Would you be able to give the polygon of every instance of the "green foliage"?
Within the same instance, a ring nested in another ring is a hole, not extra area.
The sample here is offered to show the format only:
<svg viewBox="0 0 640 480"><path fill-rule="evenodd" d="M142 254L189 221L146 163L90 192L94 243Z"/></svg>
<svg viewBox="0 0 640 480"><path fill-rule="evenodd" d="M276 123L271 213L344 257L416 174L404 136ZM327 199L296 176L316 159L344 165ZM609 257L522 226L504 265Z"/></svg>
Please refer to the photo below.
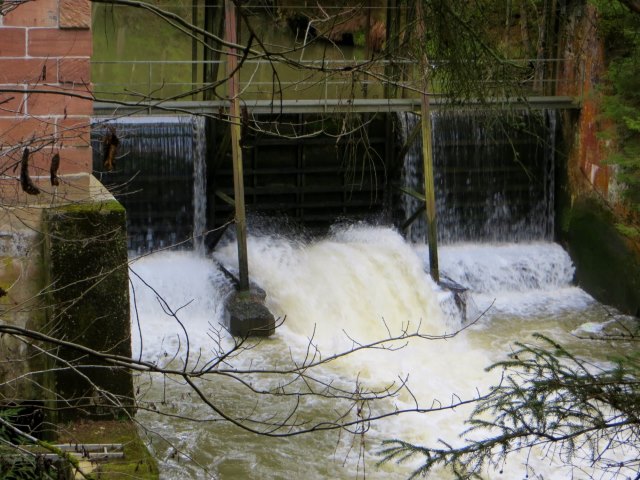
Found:
<svg viewBox="0 0 640 480"><path fill-rule="evenodd" d="M557 343L541 335L536 335L542 345L518 344L518 350L511 354L509 359L490 366L491 370L499 369L503 371L502 381L489 395L480 399L468 421L469 429L462 434L466 441L462 447L453 447L445 443L437 448L412 445L398 440L387 441L381 453L384 462L403 462L414 457L423 457L422 465L414 472L412 478L434 472L438 468L447 467L460 479L480 478L483 471L494 468L500 472L507 457L514 452L539 448L548 456L560 459L563 464L583 469L588 465L594 476L606 473L608 478L618 475L622 478L634 477L640 464L637 439L640 434L640 383L637 375L640 370L639 356L621 356L604 368L576 357Z"/></svg>
<svg viewBox="0 0 640 480"><path fill-rule="evenodd" d="M633 226L625 225L627 224L618 223L615 228L623 235L627 237L635 239L640 238L640 228Z"/></svg>
<svg viewBox="0 0 640 480"><path fill-rule="evenodd" d="M430 63L429 74L434 91L455 97L457 100L480 99L492 96L518 95L522 79L529 73L528 66L507 60L506 53L501 47L501 40L494 30L500 12L496 11L496 2L489 0L480 0L473 2L452 2L448 0L430 0L421 2L424 20L422 28L417 10L409 14L407 32L403 35L407 44L400 47L405 52L412 52L418 65L422 64L425 57Z"/></svg>
<svg viewBox="0 0 640 480"><path fill-rule="evenodd" d="M15 432L13 432L9 426L12 422L20 413L20 409L16 408L0 409L0 478L7 480L54 480L60 478L58 475L58 470L51 460L41 455L31 455L21 450L23 438L19 438Z"/></svg>
<svg viewBox="0 0 640 480"><path fill-rule="evenodd" d="M625 186L624 194L631 207L640 212L640 78L637 74L640 67L640 15L632 14L618 2L600 1L596 3L601 15L601 28L603 32L609 61L606 86L603 90L604 98L603 104L605 117L611 121L614 126L604 135L615 142L617 152L609 157L609 162L621 166L617 176Z"/></svg>

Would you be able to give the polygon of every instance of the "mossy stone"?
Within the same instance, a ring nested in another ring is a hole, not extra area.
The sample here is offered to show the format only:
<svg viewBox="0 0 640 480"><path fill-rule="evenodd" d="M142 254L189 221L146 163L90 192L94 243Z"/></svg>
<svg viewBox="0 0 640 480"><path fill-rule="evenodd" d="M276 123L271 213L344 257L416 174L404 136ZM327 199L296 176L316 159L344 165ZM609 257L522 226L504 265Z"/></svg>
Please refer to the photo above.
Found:
<svg viewBox="0 0 640 480"><path fill-rule="evenodd" d="M612 212L596 196L584 195L574 200L565 223L566 227L565 238L569 252L576 267L576 278L579 285L601 302L615 307L624 313L640 316L640 255L637 244L622 235L615 227L616 220Z"/></svg>
<svg viewBox="0 0 640 480"><path fill-rule="evenodd" d="M47 276L49 304L48 333L64 340L88 347L96 351L127 357L131 357L127 250L126 245L126 220L124 208L115 200L72 205L49 209L43 214L45 272ZM65 361L77 365L77 369L62 368L55 373L56 393L71 407L59 411L60 420L83 415L115 417L122 413L112 407L101 389L118 397L132 410L133 386L130 372L119 368L112 368L108 362L96 356L87 355L69 347L61 347L58 352L61 361L58 367L66 367Z"/></svg>

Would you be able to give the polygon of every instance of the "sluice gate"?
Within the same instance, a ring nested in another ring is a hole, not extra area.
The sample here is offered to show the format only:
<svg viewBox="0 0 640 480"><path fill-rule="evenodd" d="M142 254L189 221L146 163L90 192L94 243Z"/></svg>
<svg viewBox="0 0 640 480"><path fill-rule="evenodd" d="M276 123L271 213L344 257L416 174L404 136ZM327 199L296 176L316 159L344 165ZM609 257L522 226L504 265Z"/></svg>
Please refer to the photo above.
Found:
<svg viewBox="0 0 640 480"><path fill-rule="evenodd" d="M554 111L513 112L507 117L498 117L493 113L482 111L470 112L437 112L432 115L433 132L432 139L439 240L444 243L467 241L513 241L552 240L554 233L556 116ZM421 139L417 138L408 151L403 164L402 184L417 191L421 188L422 175ZM424 215L420 215L409 227L409 237L418 242L426 237ZM420 121L412 114L405 114L401 117L405 137ZM401 200L407 215L421 206L421 202L406 196Z"/></svg>
<svg viewBox="0 0 640 480"><path fill-rule="evenodd" d="M394 138L389 143L386 133L388 119L386 115L321 116L296 114L281 116L260 115L243 129L243 150L245 201L249 214L280 218L311 233L322 233L332 224L340 219L361 220L379 219L390 204L392 173L392 153L395 148ZM209 194L211 225L218 226L232 214L232 206L221 198L233 196L233 175L229 153L224 147L228 143L226 139L227 125L215 123L215 160L209 174L211 188Z"/></svg>
<svg viewBox="0 0 640 480"><path fill-rule="evenodd" d="M283 224L292 229L312 235L325 233L332 224L345 220L391 223L402 229L403 223L412 240L424 241L424 214L418 213L409 225L406 220L420 209L420 202L401 192L403 187L422 192L421 153L420 138L408 138L419 118L411 113L351 113L347 114L293 113L279 115L255 114L243 122L242 143L245 195L250 227ZM129 250L142 252L175 245L192 246L191 237L229 223L233 217L233 180L227 122L188 116L166 117L138 117L94 122L94 168L127 208L129 227ZM520 113L505 121L482 113L458 112L454 114L434 113L432 117L437 203L440 240L446 242L466 240L506 238L514 240L548 239L553 236L554 198L554 142L555 116L550 112ZM108 128L115 128L122 143L114 172L102 172L100 142ZM205 239L211 245L215 232Z"/></svg>

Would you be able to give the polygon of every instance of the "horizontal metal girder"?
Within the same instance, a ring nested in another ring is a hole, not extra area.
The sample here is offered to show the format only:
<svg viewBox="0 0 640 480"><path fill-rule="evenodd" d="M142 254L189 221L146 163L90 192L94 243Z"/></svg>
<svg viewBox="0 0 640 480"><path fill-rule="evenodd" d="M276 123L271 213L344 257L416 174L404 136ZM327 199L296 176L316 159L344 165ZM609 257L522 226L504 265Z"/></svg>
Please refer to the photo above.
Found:
<svg viewBox="0 0 640 480"><path fill-rule="evenodd" d="M406 98L404 99L361 99L343 100L339 99L287 100L278 101L266 100L244 100L241 104L242 108L253 114L268 114L337 113L344 112L377 113L420 111L420 99ZM220 116L229 106L229 102L224 99L214 101L160 101L138 102L94 102L94 116L104 116L180 114L202 114ZM432 109L455 109L476 108L483 105L506 108L559 109L579 109L581 105L578 99L568 96L533 96L524 98L495 98L481 101L470 101L452 104L451 100L441 97L430 97L430 105Z"/></svg>

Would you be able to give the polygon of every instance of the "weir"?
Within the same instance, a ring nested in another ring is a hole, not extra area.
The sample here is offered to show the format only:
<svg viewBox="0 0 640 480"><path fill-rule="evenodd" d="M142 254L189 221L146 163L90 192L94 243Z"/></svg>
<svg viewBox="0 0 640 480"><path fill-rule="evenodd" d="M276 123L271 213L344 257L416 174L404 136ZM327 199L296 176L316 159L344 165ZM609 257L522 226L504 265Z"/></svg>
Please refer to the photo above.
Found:
<svg viewBox="0 0 640 480"><path fill-rule="evenodd" d="M405 382L409 389L354 410L347 401L322 395L295 408L300 417L324 424L340 409L347 420L365 410L367 415L391 411L393 415L348 438L326 432L315 435L277 439L245 434L221 422L202 422L196 432L190 424L172 419L185 415L206 419L218 418L177 384L163 384L152 377L141 380L144 394L140 401L174 416L166 420L141 409L138 421L171 441L172 448L159 441L156 451L166 478L199 478L203 473L223 480L254 478L257 464L262 478L279 476L284 471L307 478L358 478L363 467L369 479L406 479L414 465L375 467L377 447L389 437L433 446L441 439L456 445L468 410L396 417L396 412L420 406L446 405L454 399L476 398L499 381L497 374L483 369L507 354L514 339L527 340L531 331L542 331L567 344L576 341L575 332L603 330L611 319L590 296L572 284L574 268L565 250L553 243L555 190L555 117L551 111L533 115L515 114L509 119L510 129L481 112L433 115L438 205L442 226L441 270L450 278L470 288L472 320L485 311L478 323L448 340L437 339L461 328L460 318L446 308L451 296L437 287L427 275L428 257L424 245L408 243L393 229L371 225L380 220L401 225L413 209L399 188L418 175L420 143L403 146L416 118L411 114L371 117L363 130L373 148L364 151L357 137L346 136L340 141L313 132L316 121L324 132L344 126L332 116L253 116L244 141L246 199L250 216L248 246L251 279L266 290L265 306L282 321L271 338L226 361L225 373L303 363L311 350L324 359L365 343L412 331L421 333L416 341L383 342L384 347L365 349L313 370L314 381L346 391L383 391L386 386ZM213 252L214 263L191 251L160 252L132 262L136 277L131 285L138 302L131 313L140 329L132 334L134 353L153 363L169 358L188 361L188 352L214 352L213 358L235 345L224 329L225 303L234 286L216 263L234 271L238 262L234 241L222 241ZM280 376L258 374L249 384L225 378L202 383L202 391L213 398L222 388L229 400L224 413L254 424L290 418L290 399L280 393L283 384L296 386ZM206 126L209 141L206 166L207 230L229 220L231 207L220 199L232 192L229 155L225 145L226 125L213 122ZM535 449L501 466L505 479L531 476L567 478L572 472ZM171 458L174 447L198 459L199 466ZM158 295L181 310L177 319L168 314L157 301ZM424 238L417 223L410 226L411 235ZM361 159L368 153L370 161L351 164L344 159ZM292 137L274 139L271 133L275 129ZM265 401L257 392L277 391ZM123 147L121 163L133 159ZM190 119L172 119L177 124L190 125ZM121 138L132 137L122 125ZM498 475L489 467L486 479ZM354 220L369 220L369 225L355 224ZM290 460L304 457L304 466ZM191 192L188 206L195 209ZM187 158L191 174L196 170Z"/></svg>
<svg viewBox="0 0 640 480"><path fill-rule="evenodd" d="M439 241L446 243L466 241L515 241L552 240L554 235L555 159L556 112L543 110L536 112L515 111L501 116L486 111L448 112L437 112L432 115L433 132L432 137ZM408 149L402 169L402 185L414 191L421 191L423 178L422 139L418 136ZM420 214L413 222L406 224L407 237L414 241L422 241L425 237L425 216ZM404 143L420 119L411 113L400 114L402 139ZM406 194L402 199L405 219L417 211L423 203Z"/></svg>
<svg viewBox="0 0 640 480"><path fill-rule="evenodd" d="M83 257L59 257L54 265L73 277L67 284L77 286L78 266L92 264L86 278L101 280L70 297L60 296L61 284L53 280L51 308L60 309L62 325L73 330L59 338L78 338L77 330L106 341L104 327L114 314L92 295L98 291L120 312L127 307L127 268L131 267L131 326L120 324L116 342L99 348L126 358L131 337L136 357L173 370L177 374L135 376L136 390L127 371L122 399L136 399L137 419L150 433L165 478L278 478L284 475L310 479L341 478L406 479L415 465L376 467L376 451L385 439L396 438L420 444L458 444L467 410L400 415L405 409L434 409L479 397L499 382L499 373L484 369L510 352L514 340L527 340L532 331L541 331L568 346L583 332L597 332L622 318L573 285L574 268L564 249L552 243L555 212L555 115L514 115L504 136L503 124L466 106L460 112L434 115L441 240L442 268L449 277L469 288L480 321L450 338L461 326L460 319L444 311L448 295L430 280L425 246L408 242L395 230L378 224L406 226L415 242L425 237L420 222L407 222L417 209L400 189L422 190L415 183L418 142L406 142L420 102L409 98L387 98L392 85L374 85L358 70L369 61L342 60L329 67L306 83L295 77L280 84L281 102L274 101L274 75L263 79L249 59L243 76L252 71L242 116L231 113L237 127L242 117L247 191L253 226L267 225L248 239L253 280L266 288L266 304L283 322L270 340L241 343L227 333L223 316L233 284L218 265L230 271L239 263L232 239L217 244L219 230L231 221L229 163L226 133L229 101L164 102L204 86L202 99L217 97L214 59L198 63L197 38L193 38L192 82L166 82L167 76L153 76L150 62L145 89L126 81L126 93L115 83L103 90L125 101L95 105L98 115L157 113L157 118L96 119L92 136L95 171L128 208L130 263L121 247L114 265L105 262L115 250L102 239L116 230L95 216L116 213L120 233L125 211L101 202L82 219L74 202L56 214L49 241L71 240ZM524 478L575 478L576 473L604 479L588 459L573 469L553 459L553 451L532 449L482 474L489 477ZM489 102L537 108L577 108L574 97L527 97L535 87L516 100L497 97ZM290 433L301 425L321 426L312 436L277 439L250 435L229 426L229 417L252 427ZM112 130L120 139L116 170L102 173L101 141ZM209 409L179 377L196 363L201 370L192 380L217 408ZM61 104L55 118L50 111L40 119L58 130L75 113ZM94 325L76 325L67 316L73 308L87 305L97 311L81 316ZM98 414L103 414L99 391L87 393L81 384L77 392ZM50 28L23 31L25 60L32 61L31 41ZM327 424L362 421L333 435L322 431ZM32 121L30 84L19 87ZM102 280L105 270L119 271L118 286ZM87 76L73 79L58 69L60 83L85 83ZM597 368L602 346L584 353ZM59 354L61 371L79 354ZM80 228L64 222L82 220L83 239L72 236ZM197 116L163 116L169 111L194 111ZM545 91L578 92L572 88L543 85ZM410 77L422 81L426 65L419 65ZM291 365L303 376L276 374ZM333 360L307 369L309 358ZM365 96L384 93L384 98L354 98L354 88ZM135 255L172 246L185 250ZM47 392L68 393L59 386L46 384ZM591 70L575 68L576 76L591 77ZM86 248L91 237L105 252ZM398 67L384 61L377 65L386 71ZM324 87L323 98L306 86ZM328 80L337 73L343 77L333 86ZM116 78L118 69L111 64L106 70ZM110 379L110 368L97 376ZM20 278L29 270L15 267ZM358 347L378 340L372 349ZM321 388L308 395L313 382ZM131 466L140 474L141 461ZM96 191L92 179L86 192Z"/></svg>
<svg viewBox="0 0 640 480"><path fill-rule="evenodd" d="M92 129L93 162L95 174L118 198L127 210L128 250L139 253L179 245L198 248L202 243L206 219L206 150L204 118L194 116L174 116L170 117L133 117L94 120ZM115 168L112 172L106 172L103 166L102 142L108 131L114 131L120 142Z"/></svg>
<svg viewBox="0 0 640 480"><path fill-rule="evenodd" d="M408 112L397 114L320 115L254 116L251 126L247 125L243 137L245 201L253 227L268 219L312 235L325 234L330 226L339 221L363 221L404 226L411 241L425 241L425 224L419 201L401 192L402 187L422 192L421 138L407 139L420 118ZM432 113L439 236L440 242L551 240L554 232L555 149L556 118L554 111L513 112L505 120L483 111L462 111ZM220 237L216 232L205 236L206 231L220 228L233 218L233 207L227 199L234 196L227 124L190 116L132 117L93 123L94 168L101 172L100 140L108 128L116 128L121 142L115 171L101 173L101 178L118 196L128 210L129 251L144 252L175 245L189 247L206 243L210 246ZM415 222L406 220L417 212Z"/></svg>
<svg viewBox="0 0 640 480"><path fill-rule="evenodd" d="M434 117L434 141L436 160L438 203L445 244L440 251L442 273L470 289L470 320L484 313L477 324L447 340L434 339L460 329L460 318L449 308L451 297L429 279L426 246L407 243L396 230L369 224L329 225L337 214L354 213L353 218L404 218L413 207L403 203L400 187L418 161L419 142L412 145L403 162L385 170L386 179L359 197L367 206L361 211L347 203L341 182L339 212L328 202L325 207L304 203L332 193L308 187L334 185L333 179L345 177L335 152L342 148L326 138L272 141L268 133L245 136L247 208L271 214L280 211L290 221L251 217L248 244L251 279L266 290L265 306L283 322L270 339L227 361L225 371L246 371L258 364L265 370L303 362L311 349L324 359L365 343L416 330L422 339L384 343L384 348L365 349L312 371L314 378L323 385L380 391L389 385L406 381L409 390L366 406L367 415L422 406L446 405L454 399L476 398L498 382L498 374L483 369L508 354L514 339L527 341L532 331L542 331L570 346L581 332L603 330L612 320L590 296L573 285L574 268L568 255L559 245L551 243L554 227L555 116L549 111L537 116L517 115L516 127L504 136L504 125L483 114ZM370 479L406 479L415 465L375 467L380 442L391 437L433 446L441 439L456 445L468 410L459 407L453 412L388 417L373 424L371 430L347 438L326 432L306 436L277 439L248 435L217 422L203 423L196 433L190 424L140 411L138 418L143 425L170 440L174 447L157 446L166 478L199 478L203 473L225 480L253 478L257 464L262 478L279 476L283 470L309 479L358 478L362 467ZM162 252L136 260L132 266L137 276L132 285L137 299L133 322L141 328L132 335L134 353L153 363L168 358L185 359L186 351L219 352L235 344L224 331L225 302L234 287L216 263L232 271L238 263L235 242L222 242L213 253L215 263L189 251ZM203 384L204 392L214 397L222 387L229 401L224 413L246 420L250 411L277 421L291 415L287 396L270 396L266 401L255 391L271 391L290 381L277 376L258 375L249 386L226 379ZM143 379L143 404L157 406L169 414L210 418L211 411L185 393L183 386ZM546 478L569 478L570 470L534 449L501 466L505 478L519 478L534 474ZM231 213L210 200L231 178L224 148L207 154L208 220ZM323 396L300 404L297 414L313 423L329 420L337 409L343 409L347 420L356 414L346 402ZM392 122L393 151L386 158L396 161L415 116L403 115ZM324 228L324 236L300 235L295 221L304 222L310 212L309 224ZM157 303L158 293L171 305L183 305L178 322ZM171 459L173 447L198 458L200 466ZM305 123L297 116L279 126L301 136L292 126ZM367 133L380 132L388 119L372 122ZM224 145L224 134L214 126L213 145ZM291 458L306 458L303 466L292 465ZM494 478L498 473L489 467L484 478ZM367 177L369 171L362 167L358 178ZM374 141L375 152L388 152ZM371 201L374 190L384 201ZM142 281L150 281L156 290L150 291ZM411 225L412 235L419 231L419 224ZM263 131L274 125L264 120Z"/></svg>

